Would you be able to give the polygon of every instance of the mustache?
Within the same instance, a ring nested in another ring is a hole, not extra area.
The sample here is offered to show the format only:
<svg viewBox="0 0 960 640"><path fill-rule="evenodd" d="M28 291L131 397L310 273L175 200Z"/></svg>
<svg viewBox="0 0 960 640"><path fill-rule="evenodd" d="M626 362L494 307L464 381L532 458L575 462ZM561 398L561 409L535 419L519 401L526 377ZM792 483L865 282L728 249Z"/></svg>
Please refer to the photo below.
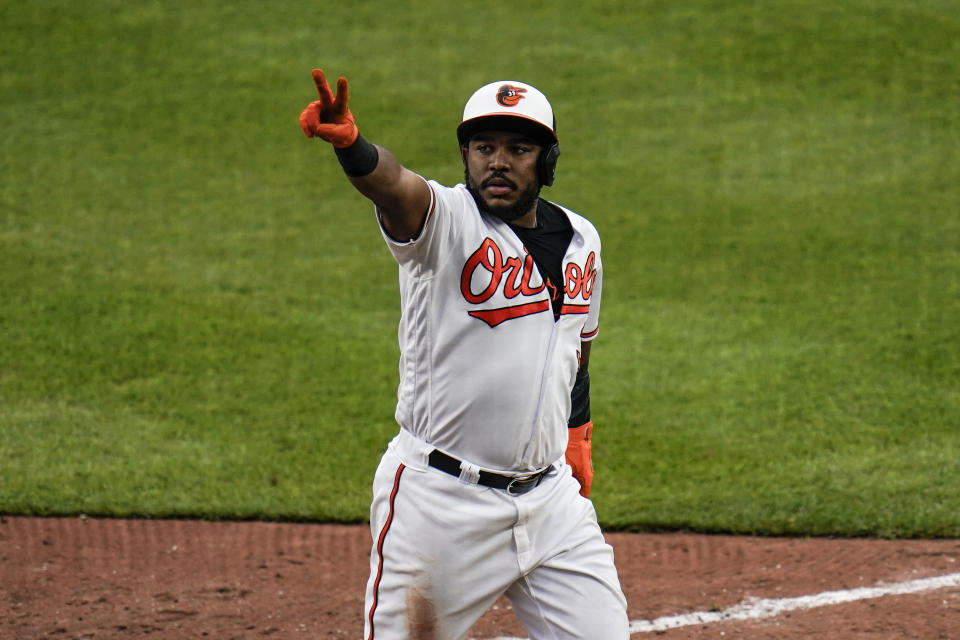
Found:
<svg viewBox="0 0 960 640"><path fill-rule="evenodd" d="M508 186L515 189L517 186L515 182L506 177L505 173L501 171L493 171L490 176L484 179L481 184L481 188L485 188L494 180L498 180L504 183Z"/></svg>

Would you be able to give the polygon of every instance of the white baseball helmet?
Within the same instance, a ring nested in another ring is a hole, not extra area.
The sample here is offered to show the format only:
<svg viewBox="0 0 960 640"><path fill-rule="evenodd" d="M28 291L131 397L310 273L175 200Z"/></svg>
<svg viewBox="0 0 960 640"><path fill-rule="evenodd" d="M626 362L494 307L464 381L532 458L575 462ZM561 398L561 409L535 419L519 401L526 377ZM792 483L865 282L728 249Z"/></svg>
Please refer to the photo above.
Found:
<svg viewBox="0 0 960 640"><path fill-rule="evenodd" d="M540 158L540 182L544 185L552 185L559 149L555 117L551 106L545 95L533 86L519 81L498 81L483 86L470 97L464 108L462 120L457 129L458 141L462 147L477 133L484 130L500 130L521 133L537 141L543 148Z"/></svg>
<svg viewBox="0 0 960 640"><path fill-rule="evenodd" d="M459 140L462 145L477 131L490 128L504 117L518 118L526 121L532 131L537 132L536 139L546 138L552 142L557 142L554 114L551 105L544 94L531 85L516 81L498 81L486 85L477 90L467 102L464 108L462 121L457 130ZM496 119L488 122L487 117Z"/></svg>

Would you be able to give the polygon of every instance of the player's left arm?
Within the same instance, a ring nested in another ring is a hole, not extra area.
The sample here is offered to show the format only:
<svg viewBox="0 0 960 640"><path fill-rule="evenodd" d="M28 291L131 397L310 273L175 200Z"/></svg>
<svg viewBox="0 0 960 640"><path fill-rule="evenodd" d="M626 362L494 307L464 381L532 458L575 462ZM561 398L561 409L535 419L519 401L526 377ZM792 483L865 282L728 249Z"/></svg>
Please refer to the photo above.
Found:
<svg viewBox="0 0 960 640"><path fill-rule="evenodd" d="M591 341L581 341L580 364L571 394L571 413L568 423L568 443L565 456L567 464L571 466L573 475L581 484L581 495L589 498L593 475L591 441L593 429L590 413L590 381L588 367L590 357Z"/></svg>

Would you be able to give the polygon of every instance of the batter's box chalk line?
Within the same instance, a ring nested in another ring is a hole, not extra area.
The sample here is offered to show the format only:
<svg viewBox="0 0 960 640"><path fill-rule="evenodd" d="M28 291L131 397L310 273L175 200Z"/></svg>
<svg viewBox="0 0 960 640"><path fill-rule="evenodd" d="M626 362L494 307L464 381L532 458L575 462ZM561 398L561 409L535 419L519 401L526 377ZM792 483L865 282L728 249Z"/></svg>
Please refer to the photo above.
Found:
<svg viewBox="0 0 960 640"><path fill-rule="evenodd" d="M940 576L918 579L897 583L844 590L828 591L813 595L777 599L751 598L739 604L720 611L705 611L662 617L652 620L637 620L630 623L630 634L656 632L688 626L730 621L754 620L774 617L789 611L811 609L894 595L910 594L960 586L960 572ZM517 637L502 636L492 640L525 640Z"/></svg>

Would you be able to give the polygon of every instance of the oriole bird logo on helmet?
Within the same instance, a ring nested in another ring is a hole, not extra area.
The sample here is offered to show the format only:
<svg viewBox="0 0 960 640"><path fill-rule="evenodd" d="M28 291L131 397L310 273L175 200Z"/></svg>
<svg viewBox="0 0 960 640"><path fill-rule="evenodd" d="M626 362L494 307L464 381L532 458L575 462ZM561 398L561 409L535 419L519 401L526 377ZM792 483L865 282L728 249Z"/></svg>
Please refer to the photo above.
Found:
<svg viewBox="0 0 960 640"><path fill-rule="evenodd" d="M512 107L517 105L522 98L526 97L522 94L528 91L524 88L506 84L501 86L498 90L496 97L497 102L503 106Z"/></svg>

